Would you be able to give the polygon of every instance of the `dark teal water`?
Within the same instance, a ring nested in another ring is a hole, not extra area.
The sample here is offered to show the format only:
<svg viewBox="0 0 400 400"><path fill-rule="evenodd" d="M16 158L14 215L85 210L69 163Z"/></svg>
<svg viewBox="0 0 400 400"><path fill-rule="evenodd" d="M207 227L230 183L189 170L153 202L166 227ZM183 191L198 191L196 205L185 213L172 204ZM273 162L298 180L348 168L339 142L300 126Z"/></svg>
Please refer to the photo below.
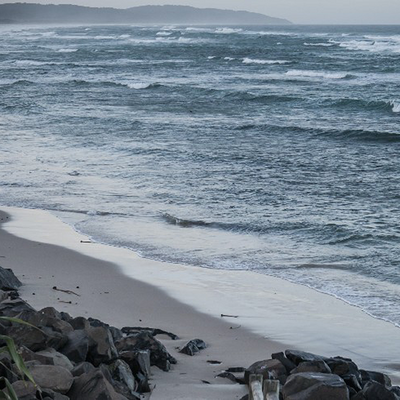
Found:
<svg viewBox="0 0 400 400"><path fill-rule="evenodd" d="M375 316L400 324L400 190L400 27L385 26L331 27L147 27L119 26L32 27L6 26L0 28L0 204L48 209L79 230L103 242L134 249L145 257L221 269L252 269L304 284L346 300Z"/></svg>

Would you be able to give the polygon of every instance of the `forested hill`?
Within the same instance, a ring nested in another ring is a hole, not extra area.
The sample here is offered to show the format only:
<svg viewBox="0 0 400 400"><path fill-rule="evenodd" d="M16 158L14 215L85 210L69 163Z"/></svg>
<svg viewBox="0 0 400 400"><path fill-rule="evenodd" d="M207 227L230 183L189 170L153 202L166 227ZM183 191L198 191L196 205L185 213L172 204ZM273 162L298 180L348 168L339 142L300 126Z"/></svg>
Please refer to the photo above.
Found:
<svg viewBox="0 0 400 400"><path fill-rule="evenodd" d="M290 24L290 22L284 19L270 17L262 14L244 11L237 11L214 9L203 9L186 6L174 6L170 5L158 6L143 6L124 9L87 7L71 5L47 5L20 3L9 3L0 5L0 23L26 23L30 24L53 23L65 23L120 24L130 23L137 24L211 24L250 25L275 25Z"/></svg>

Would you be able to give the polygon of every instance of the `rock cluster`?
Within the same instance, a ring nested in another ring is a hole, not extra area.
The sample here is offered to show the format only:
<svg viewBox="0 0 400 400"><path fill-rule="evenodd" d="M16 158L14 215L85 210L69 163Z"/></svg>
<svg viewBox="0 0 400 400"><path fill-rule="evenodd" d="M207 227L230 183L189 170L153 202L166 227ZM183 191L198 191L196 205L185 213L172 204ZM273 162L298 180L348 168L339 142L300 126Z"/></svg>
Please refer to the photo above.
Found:
<svg viewBox="0 0 400 400"><path fill-rule="evenodd" d="M280 398L284 400L390 400L400 400L400 387L391 385L391 380L387 375L377 372L361 370L351 359L340 357L325 357L305 352L286 349L285 353L279 353L273 354L271 359L256 362L246 369L244 379L247 384L251 374L261 374L265 380L278 380L281 384Z"/></svg>
<svg viewBox="0 0 400 400"><path fill-rule="evenodd" d="M165 371L169 370L171 365L176 363L175 358L170 355L163 344L153 336L164 331L147 328L125 328L123 332L96 319L80 317L74 318L67 314L50 307L37 311L19 297L17 290L20 283L10 270L0 268L0 316L5 317L17 318L31 324L31 326L8 319L1 319L0 324L0 334L12 337L18 350L37 385L25 382L18 375L18 369L14 364L11 357L6 353L0 354L0 376L6 377L11 383L20 400L42 399L47 400L95 400L99 399L112 400L138 400L142 394L150 391L149 381L150 366L154 365Z"/></svg>

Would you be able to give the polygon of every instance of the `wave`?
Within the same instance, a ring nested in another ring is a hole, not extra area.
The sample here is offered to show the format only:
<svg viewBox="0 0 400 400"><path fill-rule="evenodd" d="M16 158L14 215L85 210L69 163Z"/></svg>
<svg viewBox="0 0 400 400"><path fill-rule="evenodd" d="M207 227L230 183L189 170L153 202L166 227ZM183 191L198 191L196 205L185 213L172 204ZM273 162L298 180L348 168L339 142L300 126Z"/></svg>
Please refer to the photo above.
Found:
<svg viewBox="0 0 400 400"><path fill-rule="evenodd" d="M165 31L160 31L156 33L156 36L170 36L172 33L173 32Z"/></svg>
<svg viewBox="0 0 400 400"><path fill-rule="evenodd" d="M353 78L353 75L349 74L345 72L328 72L322 71L302 70L290 70L286 72L286 75L291 77L308 78L312 78L335 79L344 79Z"/></svg>
<svg viewBox="0 0 400 400"><path fill-rule="evenodd" d="M326 47L331 47L336 45L333 43L312 43L304 42L304 46L309 46Z"/></svg>
<svg viewBox="0 0 400 400"><path fill-rule="evenodd" d="M376 53L389 53L400 54L400 41L394 40L388 40L388 38L382 37L364 36L364 39L357 39L342 41L337 41L333 39L328 40L332 43L336 44L345 49L353 51L364 51Z"/></svg>
<svg viewBox="0 0 400 400"><path fill-rule="evenodd" d="M78 51L78 49L76 48L60 48L62 49L58 49L57 52L62 53L73 53Z"/></svg>
<svg viewBox="0 0 400 400"><path fill-rule="evenodd" d="M392 109L393 112L396 113L400 113L400 103L399 101L395 101L393 100L388 103L391 105Z"/></svg>
<svg viewBox="0 0 400 400"><path fill-rule="evenodd" d="M243 32L243 29L237 28L229 28L226 27L222 28L217 28L215 31L215 33L220 34L233 34Z"/></svg>
<svg viewBox="0 0 400 400"><path fill-rule="evenodd" d="M395 113L400 113L400 102L393 100L386 101L382 100L374 100L370 101L359 99L345 98L347 99L342 99L334 101L334 106L341 107L357 108L362 109L382 111L387 111Z"/></svg>
<svg viewBox="0 0 400 400"><path fill-rule="evenodd" d="M266 60L258 59L244 58L243 61L244 64L264 64L269 65L280 64L278 65L286 64L290 63L290 61L282 60Z"/></svg>
<svg viewBox="0 0 400 400"><path fill-rule="evenodd" d="M313 132L318 136L327 136L332 138L345 139L357 140L369 142L387 143L400 142L400 132L374 131L370 131L359 129L350 129L348 130L314 130Z"/></svg>

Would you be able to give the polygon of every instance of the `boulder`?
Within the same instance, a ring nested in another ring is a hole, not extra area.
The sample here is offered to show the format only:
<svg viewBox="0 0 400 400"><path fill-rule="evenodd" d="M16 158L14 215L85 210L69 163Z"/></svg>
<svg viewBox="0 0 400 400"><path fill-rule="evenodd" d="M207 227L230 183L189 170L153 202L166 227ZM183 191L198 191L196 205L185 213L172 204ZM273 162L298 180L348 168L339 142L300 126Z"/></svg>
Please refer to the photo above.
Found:
<svg viewBox="0 0 400 400"><path fill-rule="evenodd" d="M116 342L116 347L119 352L129 351L148 350L150 351L150 359L151 365L154 365L165 371L170 371L170 364L175 364L177 363L176 359L169 354L166 349L164 345L154 338L150 333L146 332L140 332L138 334L124 338Z"/></svg>
<svg viewBox="0 0 400 400"><path fill-rule="evenodd" d="M83 374L92 372L95 368L91 363L87 362L81 362L81 363L74 367L71 372L74 377L77 377Z"/></svg>
<svg viewBox="0 0 400 400"><path fill-rule="evenodd" d="M97 369L89 373L83 374L75 379L71 389L67 395L72 400L126 400L126 397L116 392L110 383L99 369Z"/></svg>
<svg viewBox="0 0 400 400"><path fill-rule="evenodd" d="M0 302L4 301L4 300L8 299L8 292L1 290L0 291Z"/></svg>
<svg viewBox="0 0 400 400"><path fill-rule="evenodd" d="M62 394L66 394L70 389L72 385L73 381L73 377L70 371L64 368L59 366L37 365L29 368L32 375L34 379L38 386L44 389L50 389L54 391Z"/></svg>
<svg viewBox="0 0 400 400"><path fill-rule="evenodd" d="M286 369L287 375L289 375L291 371L295 368L296 368L296 364L295 364L287 358L285 356L283 352L278 352L280 353L275 353L271 355L272 359L274 359L278 360L284 365Z"/></svg>
<svg viewBox="0 0 400 400"><path fill-rule="evenodd" d="M13 383L12 382L12 386L19 400L32 400L36 399L36 391L37 391L35 386L32 382L20 380Z"/></svg>
<svg viewBox="0 0 400 400"><path fill-rule="evenodd" d="M54 349L52 348L48 348L48 349L41 351L37 352L36 355L46 357L51 360L51 364L49 365L54 365L63 367L70 371L74 368L74 366L70 360L63 354L58 352Z"/></svg>
<svg viewBox="0 0 400 400"><path fill-rule="evenodd" d="M47 349L47 348L51 347L57 350L61 347L66 343L67 339L64 335L58 332L53 331L49 328L43 328L39 329L25 325L16 323L13 323L11 327L8 330L8 335L13 338L16 345L21 346L23 345L29 349L34 352Z"/></svg>
<svg viewBox="0 0 400 400"><path fill-rule="evenodd" d="M286 350L285 353L286 357L291 361L297 366L298 365L302 362L307 362L312 361L310 362L319 361L325 361L328 359L325 357L306 352L294 350Z"/></svg>
<svg viewBox="0 0 400 400"><path fill-rule="evenodd" d="M357 366L351 359L340 357L335 357L327 360L326 361L332 371L332 373L338 375L343 378L347 385L354 388L357 392L361 390L362 386L361 387L362 381L361 374Z"/></svg>
<svg viewBox="0 0 400 400"><path fill-rule="evenodd" d="M190 341L180 350L180 353L186 354L192 356L197 353L201 350L206 348L207 346L205 342L203 340L199 339L194 339Z"/></svg>
<svg viewBox="0 0 400 400"><path fill-rule="evenodd" d="M4 291L10 291L17 290L22 284L17 277L16 277L11 269L7 269L0 267L0 289Z"/></svg>
<svg viewBox="0 0 400 400"><path fill-rule="evenodd" d="M368 381L365 385L361 392L365 399L366 400L399 400L400 398L394 392L385 386L375 381Z"/></svg>
<svg viewBox="0 0 400 400"><path fill-rule="evenodd" d="M124 395L128 398L137 399L139 398L139 394L137 392L138 386L136 381L128 364L122 360L117 360L108 366L108 370L110 371L113 381L118 382L121 389L117 391Z"/></svg>
<svg viewBox="0 0 400 400"><path fill-rule="evenodd" d="M44 389L46 390L42 390L42 394L43 400L47 399L56 400L69 400L69 397L66 396L60 393L54 391L50 389Z"/></svg>
<svg viewBox="0 0 400 400"><path fill-rule="evenodd" d="M274 359L265 360L259 361L253 364L245 370L244 377L246 384L248 384L250 375L254 374L258 374L263 375L264 380L269 379L279 380L283 384L285 383L287 376L286 369L282 363L278 360Z"/></svg>
<svg viewBox="0 0 400 400"><path fill-rule="evenodd" d="M87 331L89 339L89 350L87 358L93 365L97 366L102 363L106 363L118 357L118 353L116 348L114 342L111 332L108 328L103 326L93 327L91 326Z"/></svg>
<svg viewBox="0 0 400 400"><path fill-rule="evenodd" d="M392 386L391 385L391 381L390 377L385 374L378 372L372 371L360 370L362 382L362 386L364 386L367 382L372 380L377 382L388 387Z"/></svg>
<svg viewBox="0 0 400 400"><path fill-rule="evenodd" d="M328 374L333 373L332 372L329 366L325 362L321 360L322 361L315 361L301 362L296 368L291 371L292 374L304 372L311 372L326 373Z"/></svg>
<svg viewBox="0 0 400 400"><path fill-rule="evenodd" d="M283 400L314 400L318 399L329 400L349 400L349 393L346 385L342 378L337 375L332 374L312 373L299 373L290 375L282 389Z"/></svg>
<svg viewBox="0 0 400 400"><path fill-rule="evenodd" d="M150 387L148 382L150 375L150 365L151 367L150 358L150 352L147 350L140 351L129 351L120 353L120 358L128 364L133 374L138 385L137 390L139 393L150 392Z"/></svg>
<svg viewBox="0 0 400 400"><path fill-rule="evenodd" d="M89 349L89 337L86 331L82 329L76 330L71 332L66 335L67 340L66 345L61 348L60 352L70 359L72 361L76 363L86 361Z"/></svg>
<svg viewBox="0 0 400 400"><path fill-rule="evenodd" d="M34 309L27 303L23 300L19 298L15 298L17 299L11 299L2 301L0 304L0 316L14 317L21 313L23 311L34 311Z"/></svg>

